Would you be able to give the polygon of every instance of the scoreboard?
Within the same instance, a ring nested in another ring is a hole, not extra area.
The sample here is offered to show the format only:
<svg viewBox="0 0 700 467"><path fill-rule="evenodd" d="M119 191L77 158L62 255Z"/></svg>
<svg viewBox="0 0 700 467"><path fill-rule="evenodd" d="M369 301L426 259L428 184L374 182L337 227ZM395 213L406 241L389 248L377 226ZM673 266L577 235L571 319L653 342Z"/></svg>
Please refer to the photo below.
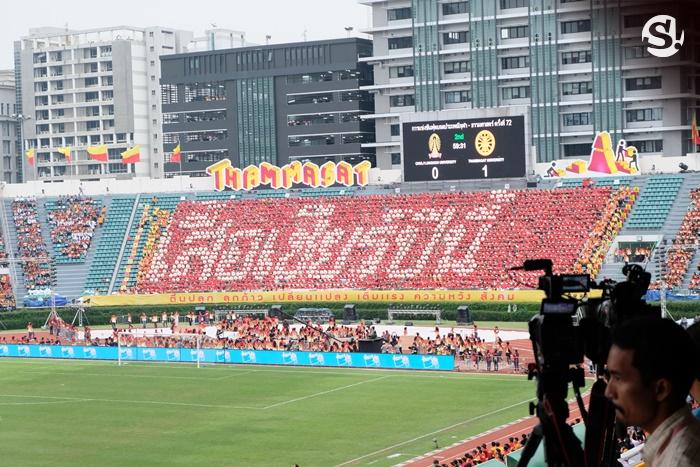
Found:
<svg viewBox="0 0 700 467"><path fill-rule="evenodd" d="M524 116L470 119L423 122L405 122L402 128L404 181L432 181L474 179L516 178L526 176L526 147L524 125Z"/></svg>

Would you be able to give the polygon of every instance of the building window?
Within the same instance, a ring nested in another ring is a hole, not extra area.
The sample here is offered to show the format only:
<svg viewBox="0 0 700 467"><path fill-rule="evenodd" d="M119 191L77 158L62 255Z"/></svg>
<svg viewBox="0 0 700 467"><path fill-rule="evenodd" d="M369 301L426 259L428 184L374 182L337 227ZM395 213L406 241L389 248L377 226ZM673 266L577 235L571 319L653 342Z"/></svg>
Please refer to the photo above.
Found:
<svg viewBox="0 0 700 467"><path fill-rule="evenodd" d="M652 77L631 78L625 79L625 87L627 91L645 90L654 89L661 89L661 76L654 76Z"/></svg>
<svg viewBox="0 0 700 467"><path fill-rule="evenodd" d="M456 2L446 3L442 5L442 12L443 16L451 15L456 14L464 14L469 12L469 1L460 1Z"/></svg>
<svg viewBox="0 0 700 467"><path fill-rule="evenodd" d="M592 94L592 81L586 81L584 82L578 82L562 83L562 95L566 96L569 95Z"/></svg>
<svg viewBox="0 0 700 467"><path fill-rule="evenodd" d="M517 26L507 27L501 28L501 39L508 39L523 38L528 36L529 32L529 25L523 25L521 26Z"/></svg>
<svg viewBox="0 0 700 467"><path fill-rule="evenodd" d="M637 122L655 121L659 121L663 119L662 114L662 108L649 108L647 109L642 109L626 110L626 120L628 123Z"/></svg>
<svg viewBox="0 0 700 467"><path fill-rule="evenodd" d="M574 64L587 63L591 63L592 57L591 50L584 50L580 51L563 52L561 55L561 59L562 65Z"/></svg>
<svg viewBox="0 0 700 467"><path fill-rule="evenodd" d="M329 103L334 101L334 93L315 93L317 94L293 95L287 95L287 101L288 105L315 104Z"/></svg>
<svg viewBox="0 0 700 467"><path fill-rule="evenodd" d="M580 20L561 22L561 33L564 34L572 33L589 32L591 31L591 21L588 19L584 20Z"/></svg>
<svg viewBox="0 0 700 467"><path fill-rule="evenodd" d="M402 20L406 19L410 19L412 15L412 11L411 7L406 7L402 8L398 8L392 9L387 10L387 17L388 21Z"/></svg>
<svg viewBox="0 0 700 467"><path fill-rule="evenodd" d="M315 135L311 136L288 136L288 147L301 147L323 145L332 145L336 144L336 139L334 135Z"/></svg>
<svg viewBox="0 0 700 467"><path fill-rule="evenodd" d="M625 47L624 49L625 59L635 59L646 58L651 57L651 55L644 46L633 46L629 47Z"/></svg>
<svg viewBox="0 0 700 467"><path fill-rule="evenodd" d="M502 88L502 97L504 100L530 98L530 86L517 86L515 87L510 87Z"/></svg>
<svg viewBox="0 0 700 467"><path fill-rule="evenodd" d="M645 23L649 20L650 16L649 14L639 14L633 15L624 16L624 28L639 28L643 27Z"/></svg>
<svg viewBox="0 0 700 467"><path fill-rule="evenodd" d="M391 161L392 165L400 165L401 163L401 154L399 153L391 153Z"/></svg>
<svg viewBox="0 0 700 467"><path fill-rule="evenodd" d="M500 9L524 8L528 7L529 0L500 0Z"/></svg>
<svg viewBox="0 0 700 467"><path fill-rule="evenodd" d="M295 75L288 75L286 78L286 84L308 84L318 82L325 82L333 80L333 72L320 72L318 73L311 73Z"/></svg>
<svg viewBox="0 0 700 467"><path fill-rule="evenodd" d="M471 90L460 90L458 91L453 91L445 92L445 103L448 104L462 103L471 102Z"/></svg>
<svg viewBox="0 0 700 467"><path fill-rule="evenodd" d="M400 66L390 67L389 72L389 78L397 78L410 77L414 76L414 70L413 65L406 65L404 66Z"/></svg>
<svg viewBox="0 0 700 467"><path fill-rule="evenodd" d="M398 95L390 96L390 107L396 107L411 106L415 105L414 94L409 94L407 95Z"/></svg>
<svg viewBox="0 0 700 467"><path fill-rule="evenodd" d="M567 144L563 145L564 153L564 157L579 157L586 156L590 155L591 151L591 143L581 143L579 144Z"/></svg>
<svg viewBox="0 0 700 467"><path fill-rule="evenodd" d="M529 56L525 56L509 57L501 57L501 63L502 69L512 69L525 68L529 67Z"/></svg>
<svg viewBox="0 0 700 467"><path fill-rule="evenodd" d="M457 62L450 62L444 63L444 73L446 74L461 73L465 73L470 72L470 61L459 61Z"/></svg>
<svg viewBox="0 0 700 467"><path fill-rule="evenodd" d="M645 140L631 141L627 141L627 145L636 147L639 153L659 153L663 151L663 140Z"/></svg>
<svg viewBox="0 0 700 467"><path fill-rule="evenodd" d="M388 39L388 46L390 50L393 50L407 48L413 48L413 36L406 36L404 37L397 37Z"/></svg>
<svg viewBox="0 0 700 467"><path fill-rule="evenodd" d="M451 32L443 33L443 44L445 45L465 43L469 42L469 31L457 31Z"/></svg>
<svg viewBox="0 0 700 467"><path fill-rule="evenodd" d="M390 132L391 136L400 136L400 125L398 124L392 124L390 127Z"/></svg>
<svg viewBox="0 0 700 467"><path fill-rule="evenodd" d="M571 113L563 115L563 126L572 126L591 125L591 112L580 112L578 113Z"/></svg>

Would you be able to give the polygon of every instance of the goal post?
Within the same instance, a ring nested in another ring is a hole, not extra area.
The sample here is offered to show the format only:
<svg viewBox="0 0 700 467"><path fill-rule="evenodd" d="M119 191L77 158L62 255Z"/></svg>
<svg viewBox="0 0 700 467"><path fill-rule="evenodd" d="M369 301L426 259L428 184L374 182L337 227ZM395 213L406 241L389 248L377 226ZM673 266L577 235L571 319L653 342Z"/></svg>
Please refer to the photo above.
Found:
<svg viewBox="0 0 700 467"><path fill-rule="evenodd" d="M117 353L118 367L125 361L148 361L157 360L169 362L196 362L198 368L201 368L202 356L202 340L205 335L192 333L179 333L169 334L157 333L158 329L148 330L135 329L131 331L121 331L117 333ZM182 352L192 351L193 359L182 359ZM165 358L156 358L156 353L159 349L165 351Z"/></svg>

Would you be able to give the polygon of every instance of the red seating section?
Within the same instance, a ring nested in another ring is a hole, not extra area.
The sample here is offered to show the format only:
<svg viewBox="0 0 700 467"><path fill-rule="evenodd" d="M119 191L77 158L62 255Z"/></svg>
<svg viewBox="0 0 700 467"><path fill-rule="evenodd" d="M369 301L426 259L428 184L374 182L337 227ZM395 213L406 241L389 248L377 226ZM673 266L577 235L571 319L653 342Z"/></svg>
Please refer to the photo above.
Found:
<svg viewBox="0 0 700 467"><path fill-rule="evenodd" d="M375 196L340 198L188 202L180 203L167 232L160 240L148 271L141 271L136 291L147 292L356 288L382 289L401 288L435 289L496 288L530 288L536 284L537 272L507 272L508 268L533 258L553 258L556 272L571 272L575 268L596 271L605 252L599 257L599 246L589 239L593 229L600 228L602 242L609 232L602 227L612 219L622 220L634 197L632 191L614 191L609 188L575 188L571 189Z"/></svg>

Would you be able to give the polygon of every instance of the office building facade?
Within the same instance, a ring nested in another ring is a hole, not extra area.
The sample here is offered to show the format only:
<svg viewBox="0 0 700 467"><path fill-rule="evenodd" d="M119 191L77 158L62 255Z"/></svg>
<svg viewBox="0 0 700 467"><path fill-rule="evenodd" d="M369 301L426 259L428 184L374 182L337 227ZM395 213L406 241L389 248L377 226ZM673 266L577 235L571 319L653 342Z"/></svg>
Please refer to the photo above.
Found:
<svg viewBox="0 0 700 467"><path fill-rule="evenodd" d="M166 176L182 175L206 176L206 167L227 157L237 168L267 162L281 166L293 160L308 160L319 163L346 160L352 163L369 160L374 164L374 148L362 149L362 143L374 142L374 121L359 118L374 111L371 93L360 90L360 86L372 84L371 68L358 58L371 56L371 41L354 38L248 47L163 57L161 85L163 117L164 150L166 154ZM180 163L169 162L174 148L179 144L181 151Z"/></svg>
<svg viewBox="0 0 700 467"><path fill-rule="evenodd" d="M25 118L20 122L25 149L34 148L36 164L32 167L23 160L21 169L24 180L60 181L66 179L130 178L136 176L163 177L160 90L160 56L180 52L192 38L191 33L160 27L138 28L121 26L112 28L77 31L54 28L31 29L29 35L15 42L15 76L19 97L16 110ZM140 161L133 164L122 164L121 151L140 145ZM87 148L105 145L108 150L108 162L103 162L89 158ZM59 148L71 148L70 161L60 152Z"/></svg>
<svg viewBox="0 0 700 467"><path fill-rule="evenodd" d="M416 0L360 0L372 8L373 26L366 31L373 36L374 56L360 59L374 67L374 85L360 88L374 93L376 130L377 141L362 146L376 149L378 167L385 169L401 167L400 121L406 113L425 112L432 115L443 110L464 110L464 117L478 113L475 109L523 106L529 107L530 138L528 142L537 162L547 162L562 158L588 156L595 131L609 131L615 139L624 138L644 155L682 156L694 150L690 140L690 121L700 93L698 81L698 37L686 32L686 43L675 56L665 59L653 58L642 45L641 30L646 21L659 12L659 2L624 0L485 0L459 1ZM683 5L674 3L663 12L682 19Z"/></svg>

